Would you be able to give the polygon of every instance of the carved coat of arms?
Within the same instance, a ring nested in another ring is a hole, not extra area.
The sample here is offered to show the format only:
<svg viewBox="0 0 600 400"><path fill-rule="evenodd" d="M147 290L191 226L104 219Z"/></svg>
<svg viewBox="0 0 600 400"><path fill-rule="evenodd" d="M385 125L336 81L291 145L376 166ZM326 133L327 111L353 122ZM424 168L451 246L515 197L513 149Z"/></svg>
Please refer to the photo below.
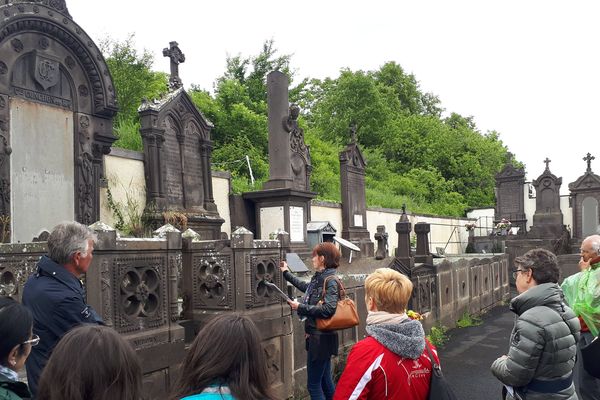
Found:
<svg viewBox="0 0 600 400"><path fill-rule="evenodd" d="M58 83L59 79L60 71L59 66L59 62L39 54L36 54L34 65L34 77L37 83L38 83L42 86L44 90L48 90L49 88L54 86Z"/></svg>

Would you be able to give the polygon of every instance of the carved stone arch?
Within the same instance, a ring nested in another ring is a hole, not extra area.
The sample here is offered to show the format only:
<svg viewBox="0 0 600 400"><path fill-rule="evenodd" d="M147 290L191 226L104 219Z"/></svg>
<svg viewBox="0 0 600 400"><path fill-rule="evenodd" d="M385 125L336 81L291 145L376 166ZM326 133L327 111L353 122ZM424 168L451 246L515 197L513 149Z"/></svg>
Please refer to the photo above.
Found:
<svg viewBox="0 0 600 400"><path fill-rule="evenodd" d="M34 217L26 221L20 221L19 216L24 214L20 190L25 174L16 171L23 162L21 155L27 152L40 155L30 170L33 175L65 180L60 193L69 192L63 215L55 217L62 219L75 219L83 223L90 224L98 220L100 213L100 188L103 177L103 155L108 154L115 138L112 132L112 119L117 111L115 91L108 67L99 49L87 34L70 17L64 1L16 1L0 6L0 72L0 121L2 148L0 152L0 213L11 218L12 228L31 224L31 231L17 232L11 240L29 241L40 228L51 228L52 216L46 221L39 221ZM52 167L44 168L44 153L52 153L51 143L74 148L65 150L66 157L59 171L52 175ZM42 202L48 200L40 192L58 190L48 183L43 189L33 180L29 186L31 203L26 207L44 209ZM22 123L30 118L37 121L35 129L29 129ZM54 120L54 125L45 125L46 120Z"/></svg>
<svg viewBox="0 0 600 400"><path fill-rule="evenodd" d="M0 7L5 18L0 27L0 44L6 41L19 40L17 36L29 32L56 41L70 51L72 60L62 60L69 69L75 62L80 64L89 85L90 96L93 100L93 109L89 113L110 118L116 114L116 95L108 67L101 52L90 37L73 20L49 7L42 4L22 3L15 5L8 5ZM12 63L11 56L2 60L7 66ZM6 93L6 88L0 80L0 91ZM48 48L53 48L50 43Z"/></svg>
<svg viewBox="0 0 600 400"><path fill-rule="evenodd" d="M208 131L201 128L197 121L193 118L188 118L184 123L186 135L197 135L201 141L207 141L211 139L208 136Z"/></svg>
<svg viewBox="0 0 600 400"><path fill-rule="evenodd" d="M184 134L184 130L181 123L179 118L176 113L171 111L166 114L164 118L163 125L166 131L170 129L176 136L180 136Z"/></svg>

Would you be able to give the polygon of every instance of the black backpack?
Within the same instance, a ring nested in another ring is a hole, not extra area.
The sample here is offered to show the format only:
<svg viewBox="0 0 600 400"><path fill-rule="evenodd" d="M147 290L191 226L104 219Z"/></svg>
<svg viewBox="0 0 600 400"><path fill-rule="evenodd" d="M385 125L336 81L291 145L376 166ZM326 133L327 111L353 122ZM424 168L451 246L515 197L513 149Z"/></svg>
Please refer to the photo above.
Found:
<svg viewBox="0 0 600 400"><path fill-rule="evenodd" d="M450 387L448 383L445 379L441 370L440 364L436 362L429 344L426 340L426 347L428 351L432 366L430 385L429 394L427 398L429 400L458 400L458 398Z"/></svg>

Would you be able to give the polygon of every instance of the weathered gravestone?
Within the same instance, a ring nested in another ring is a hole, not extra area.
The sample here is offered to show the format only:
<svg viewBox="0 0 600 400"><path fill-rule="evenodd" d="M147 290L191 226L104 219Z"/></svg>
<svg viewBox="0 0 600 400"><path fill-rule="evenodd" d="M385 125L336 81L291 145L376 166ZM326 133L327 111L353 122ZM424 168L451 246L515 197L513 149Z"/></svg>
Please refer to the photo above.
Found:
<svg viewBox="0 0 600 400"><path fill-rule="evenodd" d="M342 233L342 237L357 245L361 250L356 257L373 257L374 253L374 244L370 238L370 234L367 228L366 196L365 191L365 171L366 163L356 139L356 127L354 124L350 129L351 137L351 141L342 152L339 152L342 206L342 220L343 226ZM345 247L341 247L344 253L349 252Z"/></svg>
<svg viewBox="0 0 600 400"><path fill-rule="evenodd" d="M310 175L312 168L309 148L304 141L304 132L298 125L299 108L296 104L289 105L288 89L289 81L286 75L278 71L273 71L267 75L270 179L263 185L263 190L244 193L243 198L254 203L255 208L257 237L264 240L269 239L269 235L281 228L290 234L291 248L294 252L307 252L307 237L306 226L310 218L310 201L315 197L315 193L310 191Z"/></svg>
<svg viewBox="0 0 600 400"><path fill-rule="evenodd" d="M4 1L0 8L0 133L0 217L5 221L10 220L10 235L3 235L12 242L30 241L44 229L48 230L62 220L76 220L89 225L99 218L99 191L103 177L103 155L108 154L115 138L112 133L112 119L116 112L115 91L109 71L101 52L88 35L71 19L64 1L47 1Z"/></svg>
<svg viewBox="0 0 600 400"><path fill-rule="evenodd" d="M163 54L171 59L170 91L163 99L152 101L144 101L139 109L142 136L144 147L147 202L147 215L151 216L155 227L162 225L165 212L177 213L185 216L188 226L199 234L202 239L220 239L220 227L224 221L219 215L213 198L211 168L212 143L209 136L213 126L195 106L183 88L178 72L178 64L186 60L176 42L170 42L170 47L163 50Z"/></svg>
<svg viewBox="0 0 600 400"><path fill-rule="evenodd" d="M495 177L496 183L496 195L495 224L504 219L511 221L512 227L519 227L518 234L526 234L527 221L524 210L524 192L525 174L524 170L515 168L512 163L512 153L504 167Z"/></svg>
<svg viewBox="0 0 600 400"><path fill-rule="evenodd" d="M560 187L562 183L562 178L559 178L552 174L549 168L550 159L545 158L546 167L543 173L535 180L532 183L536 191L536 210L533 217L533 225L528 235L528 237L542 239L560 238L563 233L563 215L560 208Z"/></svg>
<svg viewBox="0 0 600 400"><path fill-rule="evenodd" d="M587 162L587 167L586 172L575 181L569 184L571 195L570 199L573 212L573 229L572 233L574 238L582 239L597 232L600 221L598 206L600 199L600 177L592 172L591 165L591 161L595 159L589 152L583 160Z"/></svg>

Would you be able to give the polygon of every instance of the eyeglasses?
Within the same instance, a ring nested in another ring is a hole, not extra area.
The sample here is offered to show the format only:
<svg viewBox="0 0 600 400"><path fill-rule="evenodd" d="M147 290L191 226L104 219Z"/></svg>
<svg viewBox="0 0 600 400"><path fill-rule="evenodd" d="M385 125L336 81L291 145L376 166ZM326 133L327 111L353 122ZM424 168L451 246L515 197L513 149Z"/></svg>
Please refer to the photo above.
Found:
<svg viewBox="0 0 600 400"><path fill-rule="evenodd" d="M512 273L513 278L516 280L517 277L519 272L522 272L527 270L520 269L516 269L518 270L514 270Z"/></svg>
<svg viewBox="0 0 600 400"><path fill-rule="evenodd" d="M34 346L38 345L40 341L40 337L37 335L35 334L31 337L33 338L22 343L22 345L29 344L32 346Z"/></svg>

